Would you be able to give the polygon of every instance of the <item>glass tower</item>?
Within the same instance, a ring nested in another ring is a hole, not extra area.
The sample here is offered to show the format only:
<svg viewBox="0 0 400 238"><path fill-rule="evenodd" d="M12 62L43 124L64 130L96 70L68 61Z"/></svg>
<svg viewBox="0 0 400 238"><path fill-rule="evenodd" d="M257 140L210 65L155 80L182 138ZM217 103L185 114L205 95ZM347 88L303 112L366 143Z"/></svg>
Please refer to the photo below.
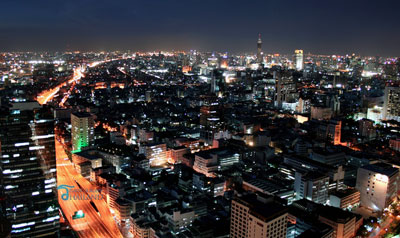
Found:
<svg viewBox="0 0 400 238"><path fill-rule="evenodd" d="M0 177L1 181L0 190L0 195L3 199L0 200L0 213L12 224L11 237L57 237L59 229L59 211L56 193L56 166L54 132L54 121L51 114L47 108L41 108L37 102L25 102L23 103L16 103L0 109Z"/></svg>

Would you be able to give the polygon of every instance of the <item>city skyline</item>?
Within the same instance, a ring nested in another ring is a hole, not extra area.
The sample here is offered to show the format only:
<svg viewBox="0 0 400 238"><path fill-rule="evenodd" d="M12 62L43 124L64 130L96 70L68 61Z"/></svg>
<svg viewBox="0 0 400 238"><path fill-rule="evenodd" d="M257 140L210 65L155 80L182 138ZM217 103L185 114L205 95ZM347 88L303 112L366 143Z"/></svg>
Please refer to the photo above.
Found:
<svg viewBox="0 0 400 238"><path fill-rule="evenodd" d="M347 1L287 0L276 1L178 0L119 1L93 0L49 1L2 0L0 19L0 238L305 238L400 238L400 52L397 10L400 2L391 0L369 2L358 0Z"/></svg>

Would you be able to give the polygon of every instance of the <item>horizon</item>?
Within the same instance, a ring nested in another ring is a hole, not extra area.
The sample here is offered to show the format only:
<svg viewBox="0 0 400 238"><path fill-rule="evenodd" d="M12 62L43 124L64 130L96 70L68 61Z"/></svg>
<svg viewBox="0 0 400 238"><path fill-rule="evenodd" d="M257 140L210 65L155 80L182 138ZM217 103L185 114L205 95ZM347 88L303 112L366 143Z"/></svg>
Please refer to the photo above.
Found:
<svg viewBox="0 0 400 238"><path fill-rule="evenodd" d="M117 3L105 1L71 1L59 3L45 0L40 3L24 0L17 2L7 0L3 3L4 13L0 17L0 31L4 34L0 39L0 51L92 51L128 50L139 51L180 49L181 50L196 49L200 51L239 52L254 52L258 34L262 35L264 52L279 52L283 54L291 53L295 48L316 54L342 54L356 53L362 55L372 55L387 56L400 55L400 46L396 43L400 36L400 32L395 31L399 22L396 11L400 5L398 1L391 0L369 3L360 0L350 1L320 2L315 0L303 1L286 0L285 2L261 1L246 3L239 1L193 1L183 3L177 0L168 2L156 0L149 2L121 1Z"/></svg>

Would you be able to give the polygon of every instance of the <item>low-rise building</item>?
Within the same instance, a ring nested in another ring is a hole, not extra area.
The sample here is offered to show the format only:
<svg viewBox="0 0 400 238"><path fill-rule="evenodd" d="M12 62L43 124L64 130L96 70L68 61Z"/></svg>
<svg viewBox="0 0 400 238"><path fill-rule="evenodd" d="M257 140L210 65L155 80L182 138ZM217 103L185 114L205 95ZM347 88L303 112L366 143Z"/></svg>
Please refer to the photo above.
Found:
<svg viewBox="0 0 400 238"><path fill-rule="evenodd" d="M339 190L334 192L330 194L330 200L329 198L330 204L331 206L343 209L350 209L359 205L360 203L360 193L358 190L354 189L348 189L346 190Z"/></svg>

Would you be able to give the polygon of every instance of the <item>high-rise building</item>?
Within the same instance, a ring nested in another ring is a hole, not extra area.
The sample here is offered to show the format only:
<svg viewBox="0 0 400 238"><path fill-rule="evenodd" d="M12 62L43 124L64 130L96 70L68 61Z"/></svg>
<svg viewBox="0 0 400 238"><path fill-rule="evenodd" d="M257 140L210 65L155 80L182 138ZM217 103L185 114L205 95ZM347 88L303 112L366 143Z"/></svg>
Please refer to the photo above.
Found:
<svg viewBox="0 0 400 238"><path fill-rule="evenodd" d="M262 55L262 42L261 35L260 33L258 38L257 45L257 63L261 64L263 62Z"/></svg>
<svg viewBox="0 0 400 238"><path fill-rule="evenodd" d="M357 174L356 189L360 191L360 204L365 207L371 210L376 211L383 211L390 204L396 199L398 191L399 177L399 169L395 168L388 164L382 163L375 164L370 164L363 167L359 168Z"/></svg>
<svg viewBox="0 0 400 238"><path fill-rule="evenodd" d="M289 77L285 75L282 75L280 72L276 71L274 72L275 86L275 96L274 105L279 108L282 108L284 103L294 103L298 101L299 95L298 90L297 92L296 84L293 79L293 77Z"/></svg>
<svg viewBox="0 0 400 238"><path fill-rule="evenodd" d="M82 148L95 145L94 144L94 120L91 114L90 113L82 112L78 112L76 113L72 113L71 116L71 122L72 130L71 128L72 144L72 149L74 152L78 152L82 150Z"/></svg>
<svg viewBox="0 0 400 238"><path fill-rule="evenodd" d="M295 50L295 55L296 65L296 69L299 70L303 70L304 67L303 50Z"/></svg>
<svg viewBox="0 0 400 238"><path fill-rule="evenodd" d="M11 107L2 107L0 110L0 163L0 197L2 197L0 204L0 211L12 225L11 237L57 237L59 226L59 211L56 192L56 167L53 114L46 108L41 108L37 102L13 103Z"/></svg>
<svg viewBox="0 0 400 238"><path fill-rule="evenodd" d="M275 200L274 197L259 197L254 194L250 194L239 197L235 197L232 201L231 212L231 216L230 237L235 238L285 238L287 231L287 218L288 214L287 209Z"/></svg>
<svg viewBox="0 0 400 238"><path fill-rule="evenodd" d="M214 134L220 130L223 126L223 107L216 102L214 103L209 103L205 105L200 108L200 137L206 141L207 143L211 144L214 139Z"/></svg>
<svg viewBox="0 0 400 238"><path fill-rule="evenodd" d="M400 106L399 108L400 100L400 87L390 87L386 86L385 89L384 99L383 118L385 120L393 120L400 121Z"/></svg>

